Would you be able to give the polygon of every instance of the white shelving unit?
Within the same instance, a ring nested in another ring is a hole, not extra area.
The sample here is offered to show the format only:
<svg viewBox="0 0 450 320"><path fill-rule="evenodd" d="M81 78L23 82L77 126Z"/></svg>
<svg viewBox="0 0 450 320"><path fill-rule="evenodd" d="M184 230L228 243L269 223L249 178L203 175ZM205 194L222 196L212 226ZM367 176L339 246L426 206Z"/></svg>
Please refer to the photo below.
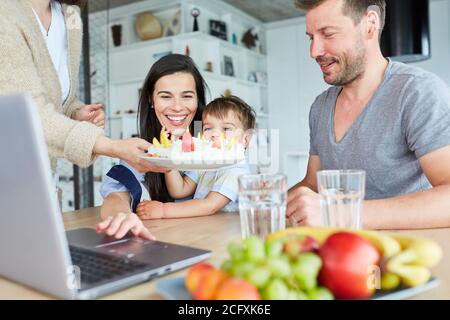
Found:
<svg viewBox="0 0 450 320"><path fill-rule="evenodd" d="M254 108L258 116L258 127L268 128L268 100L267 83L249 81L249 76L253 73L267 74L267 59L261 48L265 49L265 31L263 23L227 4L218 0L150 0L112 9L109 13L110 23L107 29L110 44L109 59L109 74L110 80L108 109L111 136L115 138L127 138L137 134L137 113L125 114L132 110L137 112L139 91L152 64L167 53L185 54L188 46L190 56L195 62L204 77L209 89L208 101L220 96L227 91L242 98ZM148 11L155 15L164 26L174 17L178 16L181 23L178 34L147 41L141 41L134 30L135 18L138 13ZM257 28L261 46L253 50L247 49L241 42L242 35L251 28ZM209 20L218 20L226 23L228 42L209 34ZM110 27L117 24L122 25L122 44L114 48ZM234 76L224 75L223 66L225 57L231 58L233 62ZM199 31L192 33L193 19L190 13L193 8L198 8L201 13L198 19ZM205 70L208 63L212 64L212 72ZM237 40L236 44L231 42L234 33Z"/></svg>

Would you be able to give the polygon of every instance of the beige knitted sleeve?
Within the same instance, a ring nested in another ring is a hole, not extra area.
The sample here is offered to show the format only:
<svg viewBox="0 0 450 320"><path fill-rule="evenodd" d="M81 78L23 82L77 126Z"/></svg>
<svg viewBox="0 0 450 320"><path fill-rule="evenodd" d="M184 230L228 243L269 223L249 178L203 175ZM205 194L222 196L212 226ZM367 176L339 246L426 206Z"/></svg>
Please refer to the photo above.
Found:
<svg viewBox="0 0 450 320"><path fill-rule="evenodd" d="M0 24L0 95L5 95L23 92L30 92L33 96L37 105L43 126L44 134L48 148L50 157L60 158L64 158L80 166L87 166L91 164L95 158L92 153L94 145L98 137L103 134L103 130L88 122L80 122L72 120L68 117L56 111L54 106L49 100L47 93L44 88L43 84L45 80L40 78L36 69L35 62L27 43L19 28L12 23L1 19Z"/></svg>
<svg viewBox="0 0 450 320"><path fill-rule="evenodd" d="M74 113L79 109L82 107L86 105L86 104L75 98L71 104L67 106L64 110L64 114L70 118L73 118Z"/></svg>

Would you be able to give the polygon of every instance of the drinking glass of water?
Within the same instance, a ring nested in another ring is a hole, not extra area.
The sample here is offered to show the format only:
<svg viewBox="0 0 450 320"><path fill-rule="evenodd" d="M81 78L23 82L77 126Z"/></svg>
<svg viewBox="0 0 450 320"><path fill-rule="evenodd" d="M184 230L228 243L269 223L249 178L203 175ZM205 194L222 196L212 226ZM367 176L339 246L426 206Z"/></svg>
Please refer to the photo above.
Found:
<svg viewBox="0 0 450 320"><path fill-rule="evenodd" d="M241 226L242 238L244 239L250 236L256 236L264 239L268 234L285 228L286 222L285 217L287 197L287 178L283 175L244 175L239 178L239 206Z"/></svg>
<svg viewBox="0 0 450 320"><path fill-rule="evenodd" d="M331 170L327 171L318 171L317 176L318 189L320 196L320 204L324 227L336 227L358 229L362 229L362 207L365 194L365 171L359 170Z"/></svg>

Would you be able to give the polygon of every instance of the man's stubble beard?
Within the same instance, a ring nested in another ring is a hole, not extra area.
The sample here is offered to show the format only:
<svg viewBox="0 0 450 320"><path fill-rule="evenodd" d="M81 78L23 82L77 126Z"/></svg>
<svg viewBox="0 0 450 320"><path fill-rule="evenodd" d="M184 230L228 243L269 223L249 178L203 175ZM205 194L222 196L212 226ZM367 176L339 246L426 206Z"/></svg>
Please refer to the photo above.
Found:
<svg viewBox="0 0 450 320"><path fill-rule="evenodd" d="M349 84L361 77L364 74L366 65L366 50L362 43L361 39L357 42L357 47L353 55L348 51L343 54L342 58L339 58L337 63L340 63L341 69L334 80L327 80L324 74L324 79L327 84L335 86L344 86Z"/></svg>

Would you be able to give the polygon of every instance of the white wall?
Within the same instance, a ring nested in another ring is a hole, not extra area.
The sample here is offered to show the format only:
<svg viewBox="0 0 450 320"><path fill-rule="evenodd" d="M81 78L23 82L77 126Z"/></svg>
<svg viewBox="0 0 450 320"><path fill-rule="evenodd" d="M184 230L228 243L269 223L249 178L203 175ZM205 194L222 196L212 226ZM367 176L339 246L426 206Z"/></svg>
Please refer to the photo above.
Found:
<svg viewBox="0 0 450 320"><path fill-rule="evenodd" d="M316 97L328 87L323 80L321 71L315 62L309 55L309 38L305 35L306 27L304 18L298 18L279 22L267 24L269 92L270 124L272 128L280 129L280 154L281 172L288 173L288 183L292 185L303 178L306 170L309 148L309 134L308 117L310 107ZM433 0L430 5L430 19L432 59L414 64L437 74L450 85L450 0Z"/></svg>
<svg viewBox="0 0 450 320"><path fill-rule="evenodd" d="M280 130L280 155L281 171L288 174L288 184L293 185L305 176L309 149L309 110L317 95L326 89L327 85L323 80L321 72L314 60L309 57L309 40L306 34L305 18L298 18L268 25L267 34L268 50L267 54L268 58L269 92L270 127Z"/></svg>

